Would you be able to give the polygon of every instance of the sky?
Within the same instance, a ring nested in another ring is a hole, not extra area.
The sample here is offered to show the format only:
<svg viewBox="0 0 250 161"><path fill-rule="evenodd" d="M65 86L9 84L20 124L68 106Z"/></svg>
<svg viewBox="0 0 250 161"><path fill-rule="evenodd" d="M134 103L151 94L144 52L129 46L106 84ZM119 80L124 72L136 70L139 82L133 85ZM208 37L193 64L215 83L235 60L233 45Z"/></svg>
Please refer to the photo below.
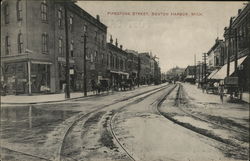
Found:
<svg viewBox="0 0 250 161"><path fill-rule="evenodd" d="M178 2L148 1L78 1L77 4L86 11L93 16L100 15L100 21L108 27L107 36L107 40L108 42L111 34L114 40L118 38L118 44L122 44L124 49L128 49L135 50L139 52L151 52L159 58L160 66L163 73L176 66L183 67L194 64L194 58L196 54L196 61L202 60L202 54L208 52L215 42L216 37L223 38L224 27L228 26L229 24L230 17L237 15L238 9L244 8L244 1L224 2L225 1L217 2L190 2L180 1Z"/></svg>

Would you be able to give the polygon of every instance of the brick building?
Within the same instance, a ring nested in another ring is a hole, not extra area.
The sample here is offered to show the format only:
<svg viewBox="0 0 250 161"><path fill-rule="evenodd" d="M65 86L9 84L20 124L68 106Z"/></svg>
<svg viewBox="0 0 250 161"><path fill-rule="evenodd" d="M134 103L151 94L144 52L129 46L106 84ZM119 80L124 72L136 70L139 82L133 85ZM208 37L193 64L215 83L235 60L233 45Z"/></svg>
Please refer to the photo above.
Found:
<svg viewBox="0 0 250 161"><path fill-rule="evenodd" d="M128 58L127 69L129 73L129 77L133 79L134 82L138 83L137 80L138 82L138 77L139 63L138 52L133 50L125 50L128 54Z"/></svg>
<svg viewBox="0 0 250 161"><path fill-rule="evenodd" d="M238 81L240 88L244 91L249 91L250 83L249 65L250 63L249 57L250 51L250 5L248 2L245 7L243 9L239 9L238 11L238 15L234 17L231 17L230 22L228 27L225 27L224 37L225 39L225 52L223 61L224 63L222 67L212 76L212 79L224 80L226 77L230 76L234 77L238 77Z"/></svg>
<svg viewBox="0 0 250 161"><path fill-rule="evenodd" d="M108 58L107 65L107 74L109 79L111 83L111 85L118 87L120 82L123 80L121 79L125 79L129 78L128 67L127 68L128 57L128 53L124 51L122 45L118 46L118 43L117 38L114 45L113 42L112 36L110 37L110 41L111 42L107 43L107 60Z"/></svg>
<svg viewBox="0 0 250 161"><path fill-rule="evenodd" d="M151 58L149 53L147 52L143 52L145 53L139 53L139 76L140 84L148 84L150 83L151 73Z"/></svg>
<svg viewBox="0 0 250 161"><path fill-rule="evenodd" d="M68 1L66 7L60 1L36 0L38 1L21 0L11 1L3 0L1 7L1 65L1 71L4 76L3 80L7 85L7 89L8 93L36 93L44 90L48 90L53 93L62 91L65 80L65 67L66 45L67 42L70 60L70 84L72 90L81 90L83 82L83 36L86 29L87 41L87 73L88 89L90 89L90 79L98 80L106 77L106 39L107 27L100 22L99 15L96 19L90 15L71 1ZM66 34L65 15L67 16L68 30L68 40L66 43ZM65 13L65 8L68 14Z"/></svg>

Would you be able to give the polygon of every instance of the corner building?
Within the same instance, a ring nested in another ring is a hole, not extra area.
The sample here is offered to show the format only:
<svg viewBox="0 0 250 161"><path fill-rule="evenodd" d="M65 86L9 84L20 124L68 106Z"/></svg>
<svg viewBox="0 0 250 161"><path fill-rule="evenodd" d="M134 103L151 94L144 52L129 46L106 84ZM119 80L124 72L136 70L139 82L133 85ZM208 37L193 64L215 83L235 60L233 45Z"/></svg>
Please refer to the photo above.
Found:
<svg viewBox="0 0 250 161"><path fill-rule="evenodd" d="M100 22L99 15L96 19L90 15L73 2L68 0L66 7L60 1L38 0L3 0L1 6L1 75L2 75L1 82L6 84L7 94L40 93L46 90L52 93L62 92L65 83L66 45L67 42L68 46L70 69L70 86L72 91L82 90L83 86L83 54L84 50L83 35L86 34L87 38L86 46L87 50L87 81L88 90L90 90L90 80L94 79L97 81L106 77L105 73L106 69L106 39L107 27ZM65 9L67 10L67 15L66 19L68 24L67 28L68 34L68 41L66 42Z"/></svg>

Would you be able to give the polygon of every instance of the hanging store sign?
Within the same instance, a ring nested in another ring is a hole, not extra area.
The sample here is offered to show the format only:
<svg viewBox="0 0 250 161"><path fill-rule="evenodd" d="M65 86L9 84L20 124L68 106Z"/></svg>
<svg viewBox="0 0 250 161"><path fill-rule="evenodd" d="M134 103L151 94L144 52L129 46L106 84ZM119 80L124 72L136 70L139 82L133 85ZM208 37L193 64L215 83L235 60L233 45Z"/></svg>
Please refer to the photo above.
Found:
<svg viewBox="0 0 250 161"><path fill-rule="evenodd" d="M238 85L238 77L226 77L224 80L225 85Z"/></svg>
<svg viewBox="0 0 250 161"><path fill-rule="evenodd" d="M63 57L58 57L58 61L61 62L62 62L66 63L66 59ZM69 59L69 63L74 64L76 62L72 59Z"/></svg>
<svg viewBox="0 0 250 161"><path fill-rule="evenodd" d="M74 75L74 69L70 69L69 73L71 74L69 75Z"/></svg>

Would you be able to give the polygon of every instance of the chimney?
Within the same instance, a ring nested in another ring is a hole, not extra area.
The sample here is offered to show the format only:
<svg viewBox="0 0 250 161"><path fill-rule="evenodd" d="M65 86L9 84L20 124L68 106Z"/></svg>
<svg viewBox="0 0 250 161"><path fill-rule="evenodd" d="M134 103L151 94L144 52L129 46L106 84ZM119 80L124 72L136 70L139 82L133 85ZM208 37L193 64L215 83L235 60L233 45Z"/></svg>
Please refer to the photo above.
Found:
<svg viewBox="0 0 250 161"><path fill-rule="evenodd" d="M124 45L120 45L120 49L122 50L123 46Z"/></svg>
<svg viewBox="0 0 250 161"><path fill-rule="evenodd" d="M97 21L100 21L100 17L101 16L97 15L96 16Z"/></svg>
<svg viewBox="0 0 250 161"><path fill-rule="evenodd" d="M116 37L116 40L115 45L118 46L118 42Z"/></svg>
<svg viewBox="0 0 250 161"><path fill-rule="evenodd" d="M242 10L243 9L238 9L238 14L240 14Z"/></svg>
<svg viewBox="0 0 250 161"><path fill-rule="evenodd" d="M111 36L110 34L110 43L113 44L112 34Z"/></svg>

